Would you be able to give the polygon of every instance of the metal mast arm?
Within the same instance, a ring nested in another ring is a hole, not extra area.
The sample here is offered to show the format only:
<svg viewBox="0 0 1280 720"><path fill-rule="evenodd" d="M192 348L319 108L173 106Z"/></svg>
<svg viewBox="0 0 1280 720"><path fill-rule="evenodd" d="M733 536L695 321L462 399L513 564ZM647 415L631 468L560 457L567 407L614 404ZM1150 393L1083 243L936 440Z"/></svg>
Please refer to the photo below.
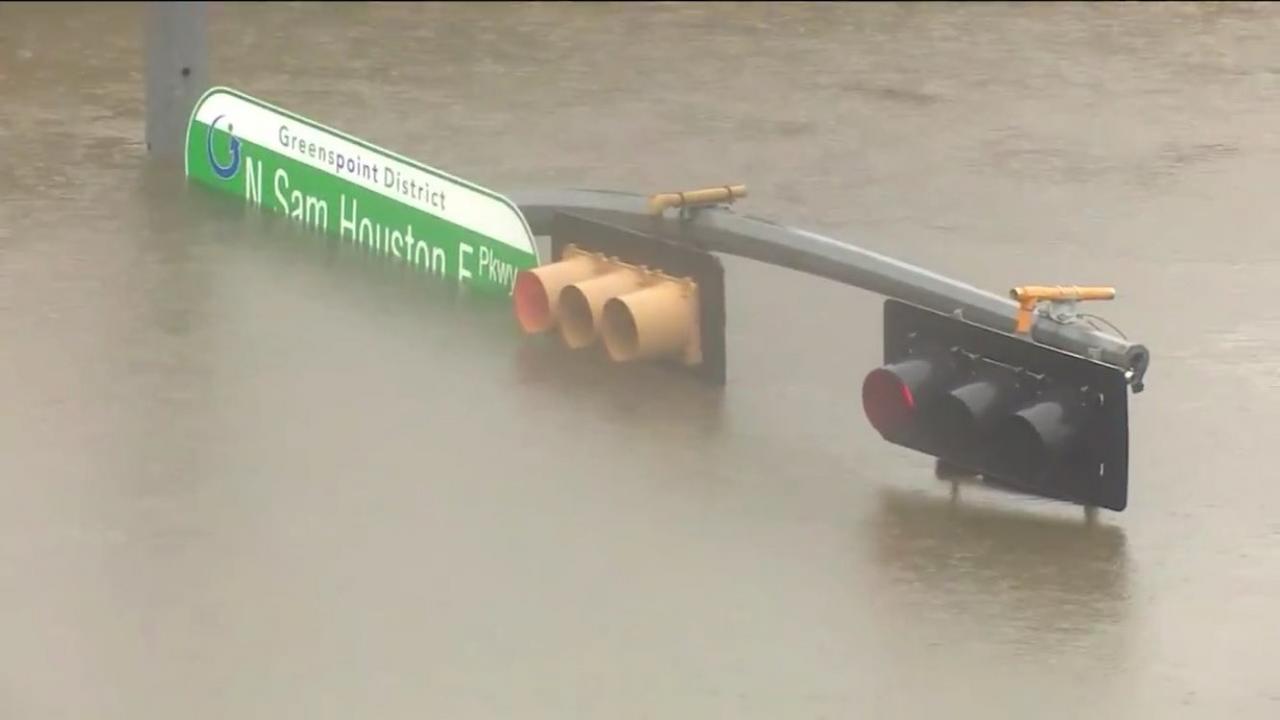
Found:
<svg viewBox="0 0 1280 720"><path fill-rule="evenodd" d="M560 211L594 214L689 242L710 251L739 256L825 278L941 312L960 315L964 319L1002 332L1015 333L1021 305L1007 296L995 294L887 256L811 232L779 225L770 221L736 214L722 206L682 208L677 215L652 214L648 196L607 191L562 190L510 194L537 236L548 234L553 215ZM1098 330L1084 322L1063 322L1043 316L1031 329L1032 340L1128 370L1133 392L1141 392L1149 358L1146 347Z"/></svg>

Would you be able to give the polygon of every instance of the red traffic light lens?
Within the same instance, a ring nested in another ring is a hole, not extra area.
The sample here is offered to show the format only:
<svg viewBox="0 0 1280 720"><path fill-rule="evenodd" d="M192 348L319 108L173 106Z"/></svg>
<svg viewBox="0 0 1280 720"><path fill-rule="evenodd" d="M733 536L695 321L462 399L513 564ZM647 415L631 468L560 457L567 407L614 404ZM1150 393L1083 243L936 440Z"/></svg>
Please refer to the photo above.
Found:
<svg viewBox="0 0 1280 720"><path fill-rule="evenodd" d="M948 382L955 371L955 364L945 355L935 354L911 358L874 370L865 377L863 387L863 405L866 416L875 429L887 438L896 437L915 432L917 417L921 407L936 390Z"/></svg>
<svg viewBox="0 0 1280 720"><path fill-rule="evenodd" d="M890 435L903 429L912 422L916 407L914 395L906 382L891 370L886 368L878 368L867 375L864 381L862 393L864 411L872 426L883 435Z"/></svg>
<svg viewBox="0 0 1280 720"><path fill-rule="evenodd" d="M526 332L539 332L552 325L550 302L546 289L538 276L531 272L522 272L517 275L513 290L513 305L518 322Z"/></svg>

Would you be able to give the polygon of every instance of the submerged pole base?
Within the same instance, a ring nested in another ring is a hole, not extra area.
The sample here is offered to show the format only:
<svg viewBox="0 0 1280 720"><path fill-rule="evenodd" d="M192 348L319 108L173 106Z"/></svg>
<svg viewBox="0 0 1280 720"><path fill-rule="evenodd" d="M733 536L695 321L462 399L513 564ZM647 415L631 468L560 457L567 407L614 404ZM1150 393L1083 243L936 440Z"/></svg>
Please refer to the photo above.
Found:
<svg viewBox="0 0 1280 720"><path fill-rule="evenodd" d="M186 131L191 113L202 94L209 88L209 56L207 42L206 2L160 3L147 3L145 26L146 41L145 74L146 108L145 141L148 153L156 158L174 161L182 159L186 143Z"/></svg>

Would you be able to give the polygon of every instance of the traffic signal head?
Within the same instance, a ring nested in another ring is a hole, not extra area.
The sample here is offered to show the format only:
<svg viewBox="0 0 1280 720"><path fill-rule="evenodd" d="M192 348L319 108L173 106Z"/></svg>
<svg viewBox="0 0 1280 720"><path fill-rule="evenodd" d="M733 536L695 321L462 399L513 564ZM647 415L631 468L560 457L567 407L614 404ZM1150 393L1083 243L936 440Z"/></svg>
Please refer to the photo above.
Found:
<svg viewBox="0 0 1280 720"><path fill-rule="evenodd" d="M552 263L518 273L512 294L516 319L526 333L556 332L568 348L601 347L610 359L620 363L649 360L666 361L690 369L710 382L723 385L725 373L723 272L718 260L710 253L650 231L567 213L557 213L552 223Z"/></svg>
<svg viewBox="0 0 1280 720"><path fill-rule="evenodd" d="M871 425L888 441L934 456L980 475L986 482L1022 492L1084 505L1123 510L1127 503L1128 428L1127 423L1127 383L1124 370L896 300L886 300L884 315L884 365L865 376L862 390L864 410Z"/></svg>

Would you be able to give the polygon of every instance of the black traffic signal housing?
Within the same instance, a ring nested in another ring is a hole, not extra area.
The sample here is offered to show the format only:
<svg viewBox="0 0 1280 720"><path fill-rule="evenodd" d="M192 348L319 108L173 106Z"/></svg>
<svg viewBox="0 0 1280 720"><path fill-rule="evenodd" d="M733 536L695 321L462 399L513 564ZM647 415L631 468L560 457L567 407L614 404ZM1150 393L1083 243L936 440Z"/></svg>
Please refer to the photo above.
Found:
<svg viewBox="0 0 1280 720"><path fill-rule="evenodd" d="M884 304L884 365L868 374L863 383L863 406L869 422L888 441L929 455L979 476L988 484L1031 495L1119 511L1126 508L1128 491L1128 384L1122 369L891 298Z"/></svg>

